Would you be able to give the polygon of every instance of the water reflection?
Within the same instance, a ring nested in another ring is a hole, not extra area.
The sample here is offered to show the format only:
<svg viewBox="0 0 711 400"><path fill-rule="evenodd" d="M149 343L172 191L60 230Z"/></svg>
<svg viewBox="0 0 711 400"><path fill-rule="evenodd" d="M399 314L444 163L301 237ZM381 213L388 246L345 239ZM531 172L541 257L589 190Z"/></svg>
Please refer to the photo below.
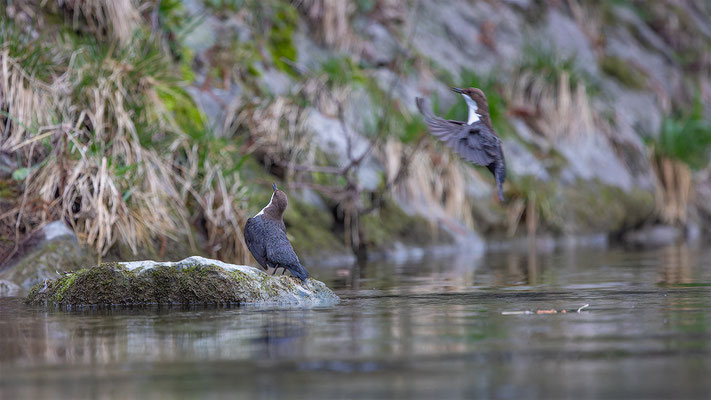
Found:
<svg viewBox="0 0 711 400"><path fill-rule="evenodd" d="M662 394L696 396L708 393L710 368L711 271L703 260L709 260L710 250L682 246L649 252L573 250L543 253L504 253L482 256L464 254L415 264L374 263L358 267L313 269L313 274L335 288L344 301L336 307L315 309L213 308L148 308L64 311L29 308L16 299L0 298L0 398L49 397L201 397L205 390L229 396L304 397L470 397L537 398L582 396L597 397L658 397ZM573 311L586 302L591 305L587 312L550 315L506 316L501 311L551 309Z"/></svg>
<svg viewBox="0 0 711 400"><path fill-rule="evenodd" d="M694 249L690 249L690 245L684 243L677 246L670 246L662 249L660 268L661 282L667 284L687 284L692 283L692 263L696 262L695 258L698 247Z"/></svg>

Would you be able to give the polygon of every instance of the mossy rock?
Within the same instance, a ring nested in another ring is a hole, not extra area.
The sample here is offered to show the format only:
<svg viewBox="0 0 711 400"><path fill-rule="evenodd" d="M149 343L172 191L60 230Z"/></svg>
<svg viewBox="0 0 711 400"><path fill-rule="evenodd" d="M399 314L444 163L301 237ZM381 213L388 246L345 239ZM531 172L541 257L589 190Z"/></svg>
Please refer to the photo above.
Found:
<svg viewBox="0 0 711 400"><path fill-rule="evenodd" d="M42 241L38 244L31 247L19 257L17 261L0 271L0 280L7 280L19 285L25 290L46 279L53 279L58 276L58 272L62 272L80 268L84 266L96 263L97 254L91 247L78 243L75 237L68 235L64 235L48 241Z"/></svg>
<svg viewBox="0 0 711 400"><path fill-rule="evenodd" d="M104 305L196 304L274 304L311 306L336 304L340 299L324 283L310 278L303 282L289 276L271 276L253 267L228 264L220 261L194 256L178 262L165 262L143 261L119 263L107 263L73 272L56 279L33 286L25 302L36 305L77 306Z"/></svg>
<svg viewBox="0 0 711 400"><path fill-rule="evenodd" d="M284 215L284 221L287 227L287 233L295 250L300 257L311 258L330 255L344 254L349 252L345 245L335 233L335 223L333 215L329 211L306 203L294 196L289 199L289 206Z"/></svg>
<svg viewBox="0 0 711 400"><path fill-rule="evenodd" d="M655 202L654 193L640 188L623 189L619 187L608 185L597 180L579 180L567 185L547 181L533 180L515 180L516 187L512 188L511 203L517 198L522 199L526 205L530 198L534 200L539 224L537 229L542 233L550 233L554 235L586 235L603 233L616 234L638 226L654 217L655 213ZM506 214L501 212L500 208L483 203L477 205L474 209L478 224L482 225L492 237L503 238L507 236ZM525 215L520 221L519 234L525 234Z"/></svg>
<svg viewBox="0 0 711 400"><path fill-rule="evenodd" d="M371 213L361 217L361 228L366 246L375 251L390 249L393 244L398 242L407 245L419 247L442 243L452 243L452 238L446 233L435 229L425 218L415 215L409 215L391 200L385 200L381 207Z"/></svg>
<svg viewBox="0 0 711 400"><path fill-rule="evenodd" d="M644 88L647 83L647 77L646 73L627 61L619 57L611 56L604 56L600 62L600 67L603 72L619 81L622 84L631 89L639 90Z"/></svg>
<svg viewBox="0 0 711 400"><path fill-rule="evenodd" d="M559 205L558 213L561 220L566 221L563 230L572 233L619 232L639 225L654 215L655 209L654 193L637 188L626 191L618 187L611 186L595 181L585 181L563 189L563 200Z"/></svg>

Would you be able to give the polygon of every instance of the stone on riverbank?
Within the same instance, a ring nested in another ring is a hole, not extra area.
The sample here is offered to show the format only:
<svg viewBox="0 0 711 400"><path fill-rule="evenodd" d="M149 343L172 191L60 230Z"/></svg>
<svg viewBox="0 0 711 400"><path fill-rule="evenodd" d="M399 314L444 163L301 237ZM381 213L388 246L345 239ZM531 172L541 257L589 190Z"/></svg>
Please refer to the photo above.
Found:
<svg viewBox="0 0 711 400"><path fill-rule="evenodd" d="M219 261L195 256L176 262L164 262L144 261L101 264L88 269L83 269L34 286L28 295L27 302L36 305L51 304L63 306L110 305L189 304L265 304L313 306L336 304L340 299L323 283L312 278L302 282L290 276L271 276L253 267L229 264Z"/></svg>

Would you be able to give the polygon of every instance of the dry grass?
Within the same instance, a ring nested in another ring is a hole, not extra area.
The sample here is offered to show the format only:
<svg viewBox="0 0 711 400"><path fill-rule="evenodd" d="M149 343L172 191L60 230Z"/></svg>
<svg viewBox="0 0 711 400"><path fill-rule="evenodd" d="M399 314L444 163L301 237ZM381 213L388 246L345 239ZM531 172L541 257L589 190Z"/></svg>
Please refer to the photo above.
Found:
<svg viewBox="0 0 711 400"><path fill-rule="evenodd" d="M97 57L85 48L74 53L65 73L48 84L29 76L6 51L0 52L0 92L8 94L0 100L0 106L7 118L0 126L0 150L17 153L31 171L22 182L24 190L14 209L3 213L2 224L14 223L16 244L44 222L60 218L71 225L80 240L93 246L104 256L117 242L127 245L135 254L145 248L152 248L160 239L192 240L192 220L204 230L211 254L229 261L242 262L247 259L241 228L245 220L240 213L241 183L236 176L224 177L219 163L203 163L198 156L198 145L183 133L158 92L168 90L174 83L159 72L161 67L149 59L142 69L130 60L131 54L102 54ZM151 148L144 144L150 142L158 140ZM140 54L139 64L147 59Z"/></svg>
<svg viewBox="0 0 711 400"><path fill-rule="evenodd" d="M298 164L315 165L315 146L312 146L312 136L305 127L304 109L287 97L278 97L270 101L245 107L238 117L239 124L246 128L252 143L246 150L254 151L263 156L265 165L269 166L276 165L286 168L285 178L289 179L294 173L294 167Z"/></svg>
<svg viewBox="0 0 711 400"><path fill-rule="evenodd" d="M200 218L204 219L204 225L207 242L207 248L211 256L224 260L233 260L245 263L249 262L249 253L243 236L242 227L246 222L246 218L241 210L245 209L243 186L236 173L229 177L223 176L221 165L208 163L204 168L205 172L199 187L192 192L200 207Z"/></svg>
<svg viewBox="0 0 711 400"><path fill-rule="evenodd" d="M117 41L123 45L131 44L135 33L141 24L140 9L151 2L136 0L56 0L57 5L68 12L72 18L72 23L75 30L85 27L101 40L109 39Z"/></svg>
<svg viewBox="0 0 711 400"><path fill-rule="evenodd" d="M593 134L596 130L594 112L584 84L578 83L571 85L569 73L561 71L555 84L550 84L544 78L530 71L521 71L512 78L507 86L504 95L511 110L523 110L528 117L528 122L535 130L551 140L566 139L574 139Z"/></svg>
<svg viewBox="0 0 711 400"><path fill-rule="evenodd" d="M603 26L602 22L603 18L600 4L596 1L592 5L580 0L565 0L575 21L581 29L592 45L594 50L599 54L604 50L604 36L602 30Z"/></svg>
<svg viewBox="0 0 711 400"><path fill-rule="evenodd" d="M313 77L306 80L302 86L301 92L308 101L318 110L325 115L334 118L338 118L340 112L343 104L347 101L352 92L352 88L346 85L336 86L329 88L326 77Z"/></svg>
<svg viewBox="0 0 711 400"><path fill-rule="evenodd" d="M672 159L665 156L655 156L650 160L656 176L655 184L656 190L656 207L660 218L664 223L671 224L685 224L687 219L687 210L691 195L692 186L691 171L688 165L681 161Z"/></svg>
<svg viewBox="0 0 711 400"><path fill-rule="evenodd" d="M65 76L58 79L52 84L47 84L36 79L27 74L21 67L9 54L8 50L1 50L0 55L0 85L3 94L0 98L0 108L4 114L1 118L6 119L5 123L0 124L0 150L13 151L22 146L30 136L35 136L28 130L42 130L41 134L46 136L52 133L52 121L55 115L51 112L60 101L61 95L68 92L69 88ZM44 110L42 113L37 110Z"/></svg>
<svg viewBox="0 0 711 400"><path fill-rule="evenodd" d="M351 49L358 44L350 27L350 18L355 10L354 2L346 0L300 0L299 7L310 22L310 26L316 29L314 33L326 46L343 50L347 49Z"/></svg>
<svg viewBox="0 0 711 400"><path fill-rule="evenodd" d="M381 153L380 158L384 166L388 182L392 182L400 173L402 168L407 168L404 178L392 185L391 193L395 198L410 199L418 214L434 216L440 215L450 217L460 221L470 227L474 225L471 200L465 191L468 174L478 173L462 163L450 151L436 152L431 149L417 149L405 166L407 147L395 138L388 138Z"/></svg>

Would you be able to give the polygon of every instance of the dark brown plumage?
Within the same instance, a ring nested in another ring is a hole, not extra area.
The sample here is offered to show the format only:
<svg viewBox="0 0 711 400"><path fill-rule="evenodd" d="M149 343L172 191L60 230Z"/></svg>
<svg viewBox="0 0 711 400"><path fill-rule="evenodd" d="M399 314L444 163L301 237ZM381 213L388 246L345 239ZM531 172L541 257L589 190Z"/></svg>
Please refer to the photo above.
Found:
<svg viewBox="0 0 711 400"><path fill-rule="evenodd" d="M491 124L488 106L484 93L478 88L461 89L453 88L452 90L463 95L469 108L469 122L446 120L432 114L426 107L422 98L416 98L416 103L419 110L424 117L430 133L455 151L463 158L477 165L486 166L494 176L497 184L499 200L504 201L502 186L504 182L506 174L505 160L500 140Z"/></svg>
<svg viewBox="0 0 711 400"><path fill-rule="evenodd" d="M301 264L295 252L286 235L286 229L283 219L283 214L289 204L285 193L277 189L276 184L272 184L274 191L268 205L253 217L248 219L244 229L244 235L247 246L253 256L260 266L266 270L270 267L274 269L274 273L279 267L290 271L294 276L302 280L309 278L309 273Z"/></svg>

